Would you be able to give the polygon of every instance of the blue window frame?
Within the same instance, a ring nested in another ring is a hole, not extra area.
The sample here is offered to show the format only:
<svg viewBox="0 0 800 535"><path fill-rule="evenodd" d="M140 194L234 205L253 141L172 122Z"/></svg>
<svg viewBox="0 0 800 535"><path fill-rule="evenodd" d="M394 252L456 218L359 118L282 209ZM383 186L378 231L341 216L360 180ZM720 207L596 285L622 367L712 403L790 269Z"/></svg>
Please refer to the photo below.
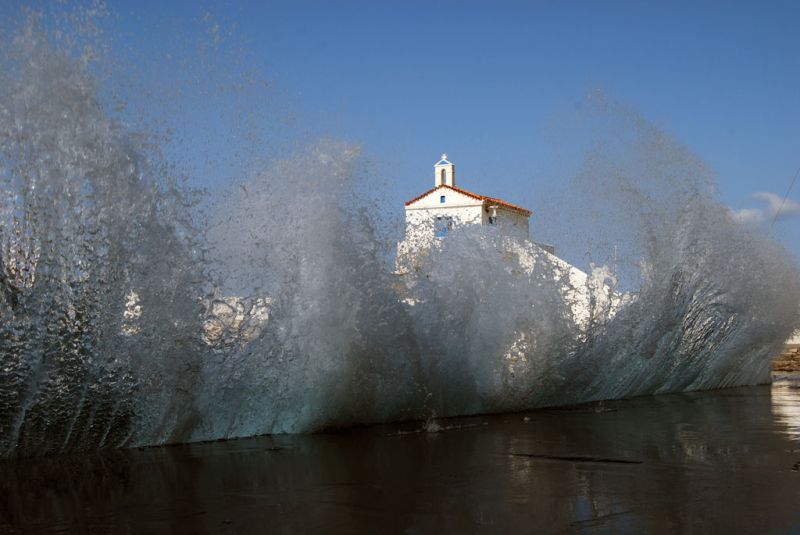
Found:
<svg viewBox="0 0 800 535"><path fill-rule="evenodd" d="M446 196L442 195L441 197L440 195L440 203L443 204L444 204L446 200Z"/></svg>
<svg viewBox="0 0 800 535"><path fill-rule="evenodd" d="M453 228L453 222L452 217L446 216L437 216L434 223L434 229L436 237L445 237L448 231Z"/></svg>

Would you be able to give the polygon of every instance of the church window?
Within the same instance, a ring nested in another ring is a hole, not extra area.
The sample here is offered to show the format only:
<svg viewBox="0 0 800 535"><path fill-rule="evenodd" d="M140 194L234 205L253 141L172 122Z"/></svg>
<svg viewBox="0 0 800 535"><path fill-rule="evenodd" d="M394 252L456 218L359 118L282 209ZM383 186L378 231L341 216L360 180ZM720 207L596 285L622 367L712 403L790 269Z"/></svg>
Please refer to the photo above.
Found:
<svg viewBox="0 0 800 535"><path fill-rule="evenodd" d="M446 216L437 216L434 225L435 237L444 237L447 233L447 232L453 228L453 222L452 217Z"/></svg>
<svg viewBox="0 0 800 535"><path fill-rule="evenodd" d="M441 184L443 184L443 186L446 182L446 170L444 169L442 169L440 173L441 179Z"/></svg>
<svg viewBox="0 0 800 535"><path fill-rule="evenodd" d="M443 204L444 204L446 200L446 196L442 195L440 198L440 203Z"/></svg>
<svg viewBox="0 0 800 535"><path fill-rule="evenodd" d="M489 224L492 225L496 225L497 221L497 217L495 216L490 216L488 219Z"/></svg>

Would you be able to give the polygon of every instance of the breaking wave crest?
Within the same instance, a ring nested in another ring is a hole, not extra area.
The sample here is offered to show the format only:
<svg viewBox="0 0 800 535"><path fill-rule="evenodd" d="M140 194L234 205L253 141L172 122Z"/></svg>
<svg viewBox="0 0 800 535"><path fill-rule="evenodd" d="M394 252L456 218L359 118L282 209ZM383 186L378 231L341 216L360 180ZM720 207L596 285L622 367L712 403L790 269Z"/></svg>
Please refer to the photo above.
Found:
<svg viewBox="0 0 800 535"><path fill-rule="evenodd" d="M504 237L493 228L457 228L402 276L394 269L394 240L384 213L393 211L371 193L357 145L324 139L287 153L213 203L205 220L196 208L201 201L147 137L109 114L98 95L98 82L86 60L54 45L33 17L4 42L0 94L0 352L0 455L9 456L307 431L361 423L523 409L592 400L767 382L770 359L797 324L800 283L795 265L786 252L757 231L739 226L687 168L679 188L664 182L657 192L634 180L605 193L637 221L625 238L638 253L633 277L620 284L613 267L595 266L586 276L534 244Z"/></svg>

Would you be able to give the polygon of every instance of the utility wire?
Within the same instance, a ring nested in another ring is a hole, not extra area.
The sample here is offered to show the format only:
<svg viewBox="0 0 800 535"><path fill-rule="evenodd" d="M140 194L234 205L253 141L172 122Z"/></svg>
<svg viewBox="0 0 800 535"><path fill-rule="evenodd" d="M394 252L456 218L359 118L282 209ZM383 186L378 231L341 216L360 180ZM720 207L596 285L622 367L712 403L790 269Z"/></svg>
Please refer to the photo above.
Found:
<svg viewBox="0 0 800 535"><path fill-rule="evenodd" d="M783 208L786 201L797 179L800 174L800 168L798 168L790 184L778 210L777 210L775 214L772 222L770 228L774 225Z"/></svg>

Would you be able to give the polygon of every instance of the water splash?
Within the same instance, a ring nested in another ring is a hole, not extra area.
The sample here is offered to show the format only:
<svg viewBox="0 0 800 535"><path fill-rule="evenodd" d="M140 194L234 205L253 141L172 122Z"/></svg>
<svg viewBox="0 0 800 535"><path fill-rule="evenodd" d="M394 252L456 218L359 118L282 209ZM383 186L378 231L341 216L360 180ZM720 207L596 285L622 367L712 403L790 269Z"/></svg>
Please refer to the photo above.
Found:
<svg viewBox="0 0 800 535"><path fill-rule="evenodd" d="M61 451L92 444L97 446L125 444L144 421L162 421L187 373L176 373L196 360L195 351L198 283L203 271L193 254L194 230L186 224L185 212L190 202L167 169L138 138L110 119L97 100L95 83L82 60L53 47L33 15L4 50L0 130L2 197L2 306L3 367L1 372L0 449L3 453ZM126 296L135 291L142 306L138 336L125 336L122 322Z"/></svg>
<svg viewBox="0 0 800 535"><path fill-rule="evenodd" d="M0 454L6 456L316 430L359 423L502 411L628 396L766 382L770 358L798 322L798 271L784 250L755 231L739 226L716 200L701 169L661 134L647 130L635 173L610 173L604 160L593 153L581 177L614 177L615 183L599 182L606 198L641 223L617 235L635 261L623 297L608 269L598 265L592 276L574 279L559 260L529 242L508 239L490 228L458 228L420 261L417 273L400 278L394 271L385 210L362 170L358 146L326 139L282 155L214 205L207 222L197 222L196 198L149 137L111 117L89 61L52 42L33 16L3 49L0 126L2 260L0 264ZM652 180L667 170L681 180Z"/></svg>

